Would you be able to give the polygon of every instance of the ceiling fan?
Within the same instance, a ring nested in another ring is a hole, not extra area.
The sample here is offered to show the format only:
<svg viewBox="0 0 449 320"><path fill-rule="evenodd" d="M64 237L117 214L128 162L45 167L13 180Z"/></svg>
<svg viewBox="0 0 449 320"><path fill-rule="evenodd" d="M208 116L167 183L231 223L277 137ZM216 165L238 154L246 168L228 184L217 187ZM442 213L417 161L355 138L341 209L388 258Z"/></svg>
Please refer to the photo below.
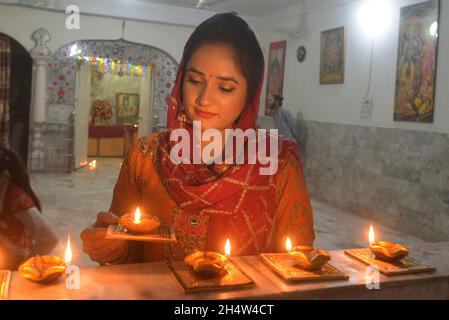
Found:
<svg viewBox="0 0 449 320"><path fill-rule="evenodd" d="M224 2L228 1L230 0L198 0L197 4L195 6L196 9L206 9L211 6L214 5Z"/></svg>

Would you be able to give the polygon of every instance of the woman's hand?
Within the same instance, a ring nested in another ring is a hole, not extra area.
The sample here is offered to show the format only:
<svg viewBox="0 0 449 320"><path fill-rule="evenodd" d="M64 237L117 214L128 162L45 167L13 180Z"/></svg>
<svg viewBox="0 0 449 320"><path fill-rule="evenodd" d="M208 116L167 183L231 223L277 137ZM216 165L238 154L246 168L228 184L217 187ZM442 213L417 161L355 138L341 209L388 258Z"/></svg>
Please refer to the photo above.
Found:
<svg viewBox="0 0 449 320"><path fill-rule="evenodd" d="M110 226L109 225L113 224L117 224L119 221L119 217L114 214L110 212L106 212L102 211L103 212L98 213L96 222L95 222L94 226L97 227L102 227L106 228Z"/></svg>
<svg viewBox="0 0 449 320"><path fill-rule="evenodd" d="M109 225L118 223L119 217L109 212L100 212L97 216L97 220L93 226L85 229L80 235L83 242L83 250L89 255L92 260L100 263L101 264L111 264L126 259L128 252L128 245L126 241L122 240L106 239L107 230Z"/></svg>

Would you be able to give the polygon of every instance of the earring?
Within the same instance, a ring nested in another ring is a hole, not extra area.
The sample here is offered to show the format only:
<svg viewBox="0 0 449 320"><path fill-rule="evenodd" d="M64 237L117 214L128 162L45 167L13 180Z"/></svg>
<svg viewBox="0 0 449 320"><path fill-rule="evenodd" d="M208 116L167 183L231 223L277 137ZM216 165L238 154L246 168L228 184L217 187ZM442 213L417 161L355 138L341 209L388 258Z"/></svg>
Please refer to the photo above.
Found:
<svg viewBox="0 0 449 320"><path fill-rule="evenodd" d="M181 111L177 117L177 120L180 125L181 128L184 128L187 124L191 124L192 122L187 116L184 111Z"/></svg>

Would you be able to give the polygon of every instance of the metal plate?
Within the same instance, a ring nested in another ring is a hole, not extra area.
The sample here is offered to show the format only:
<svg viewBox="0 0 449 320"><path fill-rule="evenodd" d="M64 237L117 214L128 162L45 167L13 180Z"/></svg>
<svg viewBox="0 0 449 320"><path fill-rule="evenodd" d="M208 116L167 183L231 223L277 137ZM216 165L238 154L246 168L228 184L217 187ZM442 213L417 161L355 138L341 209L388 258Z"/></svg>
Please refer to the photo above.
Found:
<svg viewBox="0 0 449 320"><path fill-rule="evenodd" d="M314 271L310 271L300 268L290 256L286 253L275 253L271 254L265 253L260 255L265 263L277 274L287 281L319 281L342 280L350 279L348 275L342 272L329 263L326 263L320 270Z"/></svg>
<svg viewBox="0 0 449 320"><path fill-rule="evenodd" d="M184 292L188 293L193 292L206 291L210 291L245 288L254 285L254 281L247 275L234 263L230 259L225 268L225 273L224 275L211 278L204 278L195 273L189 265L182 261L172 261L166 262L169 268L181 286Z"/></svg>
<svg viewBox="0 0 449 320"><path fill-rule="evenodd" d="M345 254L364 263L364 264L372 266L377 266L382 274L389 276L408 274L420 273L427 272L432 272L436 270L436 268L431 266L425 265L418 261L410 257L407 257L397 262L389 262L381 260L375 259L369 248L364 248L360 249L355 249L345 250Z"/></svg>
<svg viewBox="0 0 449 320"><path fill-rule="evenodd" d="M175 233L173 228L169 226L161 226L155 229L154 233L138 235L140 234L131 234L127 229L120 224L116 224L109 226L107 231L106 238L111 239L125 240L136 241L155 242L164 243L176 243L177 241Z"/></svg>

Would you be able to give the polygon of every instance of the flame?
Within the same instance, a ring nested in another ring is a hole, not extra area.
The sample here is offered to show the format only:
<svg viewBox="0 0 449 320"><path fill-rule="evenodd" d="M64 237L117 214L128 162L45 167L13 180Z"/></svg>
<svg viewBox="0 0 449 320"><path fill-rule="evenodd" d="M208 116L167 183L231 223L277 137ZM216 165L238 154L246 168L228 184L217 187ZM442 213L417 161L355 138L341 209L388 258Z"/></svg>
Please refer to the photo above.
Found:
<svg viewBox="0 0 449 320"><path fill-rule="evenodd" d="M72 260L72 252L70 242L70 236L68 236L67 245L65 253L65 262L66 264L70 264Z"/></svg>
<svg viewBox="0 0 449 320"><path fill-rule="evenodd" d="M285 243L285 244L287 252L289 252L292 248L292 242L290 238L288 236Z"/></svg>
<svg viewBox="0 0 449 320"><path fill-rule="evenodd" d="M228 238L225 245L225 255L229 257L231 253L231 246L230 241Z"/></svg>
<svg viewBox="0 0 449 320"><path fill-rule="evenodd" d="M140 224L141 222L141 213L139 207L137 207L137 208L134 215L134 221L132 221L136 224Z"/></svg>
<svg viewBox="0 0 449 320"><path fill-rule="evenodd" d="M97 166L96 161L97 160L92 160L94 161L89 162L89 169L92 170L96 169Z"/></svg>
<svg viewBox="0 0 449 320"><path fill-rule="evenodd" d="M369 242L370 246L374 244L375 242L375 237L374 230L372 225L370 225L369 236Z"/></svg>

